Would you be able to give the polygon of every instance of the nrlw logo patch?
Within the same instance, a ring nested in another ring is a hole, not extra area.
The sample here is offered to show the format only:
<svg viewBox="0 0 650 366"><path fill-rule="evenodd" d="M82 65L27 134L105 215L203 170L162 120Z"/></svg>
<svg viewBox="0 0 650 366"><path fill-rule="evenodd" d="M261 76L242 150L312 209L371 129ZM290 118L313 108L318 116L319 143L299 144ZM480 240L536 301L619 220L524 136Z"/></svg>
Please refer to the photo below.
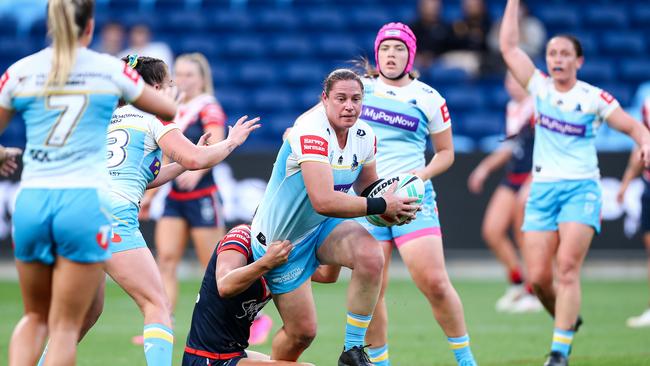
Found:
<svg viewBox="0 0 650 366"><path fill-rule="evenodd" d="M573 124L550 117L540 113L539 118L539 124L546 129L566 135L584 137L586 133L586 126L584 125Z"/></svg>
<svg viewBox="0 0 650 366"><path fill-rule="evenodd" d="M601 90L600 96L607 104L611 104L615 99L611 94L603 90L602 92Z"/></svg>
<svg viewBox="0 0 650 366"><path fill-rule="evenodd" d="M323 138L319 136L313 135L305 135L300 137L301 147L302 154L313 154L328 157L328 142Z"/></svg>
<svg viewBox="0 0 650 366"><path fill-rule="evenodd" d="M446 123L450 121L450 114L447 106L445 102L440 108L441 114L443 119L443 123Z"/></svg>
<svg viewBox="0 0 650 366"><path fill-rule="evenodd" d="M362 119L378 123L411 131L416 131L420 121L416 118L411 116L382 109L367 106L363 106L361 116Z"/></svg>

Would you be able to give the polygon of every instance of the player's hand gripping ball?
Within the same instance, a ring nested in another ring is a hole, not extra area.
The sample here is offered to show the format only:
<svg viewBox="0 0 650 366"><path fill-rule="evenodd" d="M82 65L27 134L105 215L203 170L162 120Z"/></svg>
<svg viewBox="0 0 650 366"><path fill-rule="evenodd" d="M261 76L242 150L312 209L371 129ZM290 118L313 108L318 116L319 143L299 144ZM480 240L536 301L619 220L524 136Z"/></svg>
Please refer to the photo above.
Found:
<svg viewBox="0 0 650 366"><path fill-rule="evenodd" d="M393 183L397 182L397 187L393 195L406 198L417 198L417 201L411 204L418 205L422 204L425 191L424 183L418 176L411 174L400 174L396 176L381 178L365 189L361 196L365 196L371 198L381 197L389 190ZM409 217L400 217L397 221L383 214L365 216L367 221L376 226L387 227L400 224L407 220Z"/></svg>

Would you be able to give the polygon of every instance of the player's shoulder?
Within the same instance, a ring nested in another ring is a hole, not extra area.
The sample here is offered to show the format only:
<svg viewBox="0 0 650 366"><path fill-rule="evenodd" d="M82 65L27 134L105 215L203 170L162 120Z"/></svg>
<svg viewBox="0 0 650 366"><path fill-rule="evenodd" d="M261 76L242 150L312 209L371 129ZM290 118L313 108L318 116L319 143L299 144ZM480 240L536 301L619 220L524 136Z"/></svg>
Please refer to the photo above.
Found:
<svg viewBox="0 0 650 366"><path fill-rule="evenodd" d="M108 54L102 53L86 48L80 48L79 51L80 63L89 63L98 69L103 70L107 72L121 71L125 67L126 63L122 60Z"/></svg>
<svg viewBox="0 0 650 366"><path fill-rule="evenodd" d="M606 90L581 80L577 80L576 87L581 95L586 97L588 100L601 102L602 101L607 104L611 104L615 101L615 97Z"/></svg>
<svg viewBox="0 0 650 366"><path fill-rule="evenodd" d="M221 242L221 247L229 245L236 245L243 246L250 254L251 250L251 226L247 224L243 224L234 227L225 235Z"/></svg>
<svg viewBox="0 0 650 366"><path fill-rule="evenodd" d="M409 92L413 98L427 101L428 103L439 104L443 104L444 100L443 96L439 92L439 91L425 83L417 79L415 79L409 84L408 88Z"/></svg>
<svg viewBox="0 0 650 366"><path fill-rule="evenodd" d="M323 130L327 128L329 124L327 118L323 105L319 103L319 104L313 107L309 110L305 112L297 118L293 128L295 130L299 133Z"/></svg>
<svg viewBox="0 0 650 366"><path fill-rule="evenodd" d="M52 55L51 48L46 48L24 57L13 63L7 70L7 72L18 77L28 74L32 74L35 72L41 71L41 69L49 69L51 62L51 57Z"/></svg>

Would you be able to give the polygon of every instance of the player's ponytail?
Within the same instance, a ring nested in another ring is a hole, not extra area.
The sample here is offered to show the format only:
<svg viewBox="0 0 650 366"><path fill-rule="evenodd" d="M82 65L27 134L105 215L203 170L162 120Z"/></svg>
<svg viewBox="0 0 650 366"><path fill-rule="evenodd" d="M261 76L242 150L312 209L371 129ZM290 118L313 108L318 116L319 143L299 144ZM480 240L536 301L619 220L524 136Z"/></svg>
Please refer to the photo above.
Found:
<svg viewBox="0 0 650 366"><path fill-rule="evenodd" d="M47 21L48 27L48 34L52 40L53 44L53 53L52 64L46 86L49 87L59 87L65 85L76 58L76 53L77 43L93 13L94 7L94 0L49 0Z"/></svg>

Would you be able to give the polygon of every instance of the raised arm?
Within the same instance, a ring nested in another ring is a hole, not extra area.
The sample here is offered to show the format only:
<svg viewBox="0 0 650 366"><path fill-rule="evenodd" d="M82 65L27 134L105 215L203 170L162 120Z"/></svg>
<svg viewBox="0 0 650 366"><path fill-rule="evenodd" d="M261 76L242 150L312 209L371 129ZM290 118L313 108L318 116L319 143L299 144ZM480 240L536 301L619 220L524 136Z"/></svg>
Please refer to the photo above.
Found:
<svg viewBox="0 0 650 366"><path fill-rule="evenodd" d="M519 83L525 88L533 75L535 67L531 59L519 46L519 26L518 22L519 0L508 0L503 17L499 37L499 44L501 53L508 68Z"/></svg>
<svg viewBox="0 0 650 366"><path fill-rule="evenodd" d="M278 241L270 244L264 256L251 264L247 264L247 257L240 252L235 250L225 250L219 253L215 272L217 285L220 296L226 298L235 296L246 290L256 281L270 270L282 264L286 263L293 246L289 241Z"/></svg>
<svg viewBox="0 0 650 366"><path fill-rule="evenodd" d="M234 149L242 144L247 138L251 132L260 127L257 123L260 118L255 118L251 120L247 120L247 116L242 116L231 129L226 139L216 144L209 146L196 146L189 140L177 129L169 132L162 137L158 143L166 155L183 167L190 170L194 170L208 168L217 164L226 158Z"/></svg>

